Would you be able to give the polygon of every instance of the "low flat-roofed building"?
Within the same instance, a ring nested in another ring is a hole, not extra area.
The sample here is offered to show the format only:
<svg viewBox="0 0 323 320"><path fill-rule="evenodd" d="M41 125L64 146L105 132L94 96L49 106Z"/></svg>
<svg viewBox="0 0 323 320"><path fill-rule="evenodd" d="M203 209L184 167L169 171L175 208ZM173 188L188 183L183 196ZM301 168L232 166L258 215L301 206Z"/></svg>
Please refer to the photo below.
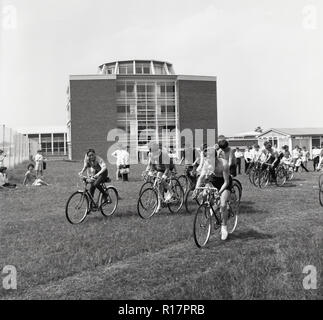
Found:
<svg viewBox="0 0 323 320"><path fill-rule="evenodd" d="M67 158L68 154L67 141L67 128L64 126L54 126L38 127L23 127L19 128L19 132L20 132L26 136L32 141L36 141L38 144L38 148L41 149L45 157Z"/></svg>
<svg viewBox="0 0 323 320"><path fill-rule="evenodd" d="M311 152L313 147L318 147L322 146L323 142L323 127L321 128L272 128L265 130L260 134L258 136L258 143L261 147L265 141L270 141L273 146L279 149L284 145L288 145L291 150L296 146L305 147Z"/></svg>

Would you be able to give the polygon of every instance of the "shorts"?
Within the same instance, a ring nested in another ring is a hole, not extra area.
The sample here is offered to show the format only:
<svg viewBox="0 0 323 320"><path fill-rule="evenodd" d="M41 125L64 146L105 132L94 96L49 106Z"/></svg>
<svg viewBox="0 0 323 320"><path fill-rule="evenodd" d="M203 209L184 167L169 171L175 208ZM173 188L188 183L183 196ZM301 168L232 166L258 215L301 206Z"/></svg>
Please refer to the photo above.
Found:
<svg viewBox="0 0 323 320"><path fill-rule="evenodd" d="M211 175L210 181L214 187L220 190L225 181L223 177L217 177L213 175L212 177ZM225 190L227 190L231 191L233 183L232 177L230 175L229 180L229 184Z"/></svg>

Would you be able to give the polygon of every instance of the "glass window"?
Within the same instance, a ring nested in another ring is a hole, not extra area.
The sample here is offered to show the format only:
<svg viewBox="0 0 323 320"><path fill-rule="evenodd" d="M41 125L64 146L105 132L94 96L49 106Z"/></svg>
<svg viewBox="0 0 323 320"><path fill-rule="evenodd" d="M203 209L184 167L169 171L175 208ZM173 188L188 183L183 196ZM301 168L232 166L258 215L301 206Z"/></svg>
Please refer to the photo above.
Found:
<svg viewBox="0 0 323 320"><path fill-rule="evenodd" d="M126 113L126 106L122 105L123 106L117 106L117 113Z"/></svg>
<svg viewBox="0 0 323 320"><path fill-rule="evenodd" d="M117 84L117 93L120 95L125 95L126 91L125 86L125 84Z"/></svg>
<svg viewBox="0 0 323 320"><path fill-rule="evenodd" d="M175 113L175 106L173 105L169 105L171 106L167 106L167 112L170 113Z"/></svg>
<svg viewBox="0 0 323 320"><path fill-rule="evenodd" d="M313 146L317 147L320 147L320 138L312 138L312 146L315 147Z"/></svg>
<svg viewBox="0 0 323 320"><path fill-rule="evenodd" d="M119 68L119 74L127 74L127 66L124 66L120 65Z"/></svg>

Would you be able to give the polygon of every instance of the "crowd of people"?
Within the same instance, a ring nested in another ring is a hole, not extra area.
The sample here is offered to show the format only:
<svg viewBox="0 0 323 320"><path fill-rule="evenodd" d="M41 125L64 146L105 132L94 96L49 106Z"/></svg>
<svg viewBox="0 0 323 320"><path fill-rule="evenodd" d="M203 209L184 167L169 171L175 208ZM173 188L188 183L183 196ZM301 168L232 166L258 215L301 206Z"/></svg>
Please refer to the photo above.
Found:
<svg viewBox="0 0 323 320"><path fill-rule="evenodd" d="M308 165L309 161L313 161L313 171L319 171L323 169L323 143L321 148L313 147L312 152L312 156L305 146L301 147L297 145L290 151L288 145L284 145L280 150L272 146L270 147L273 156L280 160L287 165L293 166L295 172L298 172L301 167L305 172L310 172ZM244 170L246 174L251 163L261 160L261 157L265 157L266 147L270 142L265 142L262 148L257 144L252 146L248 146L245 150L242 150L238 147L231 151L232 153L232 165L235 167L234 170L236 174L242 174L242 165L244 162Z"/></svg>
<svg viewBox="0 0 323 320"><path fill-rule="evenodd" d="M28 164L26 173L24 174L24 178L22 182L22 186L48 186L48 183L45 182L43 177L46 166L46 160L42 153L42 151L38 150L36 155L33 158L33 162ZM17 188L17 184L9 182L9 179L7 171L7 167L4 166L4 161L7 156L3 150L0 150L0 189L13 189Z"/></svg>

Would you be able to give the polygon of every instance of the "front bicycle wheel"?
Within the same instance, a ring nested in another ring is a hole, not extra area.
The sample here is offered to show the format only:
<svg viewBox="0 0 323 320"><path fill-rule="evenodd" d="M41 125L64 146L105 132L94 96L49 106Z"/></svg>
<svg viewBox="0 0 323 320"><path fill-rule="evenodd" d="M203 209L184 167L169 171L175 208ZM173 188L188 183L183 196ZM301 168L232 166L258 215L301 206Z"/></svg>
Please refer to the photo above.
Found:
<svg viewBox="0 0 323 320"><path fill-rule="evenodd" d="M103 216L108 217L108 216L112 216L115 212L117 208L118 204L118 193L116 189L116 188L112 187L108 187L105 189L106 195L100 194L100 202L99 200L100 206L100 210Z"/></svg>
<svg viewBox="0 0 323 320"><path fill-rule="evenodd" d="M137 211L140 217L144 219L147 219L151 217L155 214L158 204L158 196L156 191L152 188L146 188L140 195L137 204Z"/></svg>
<svg viewBox="0 0 323 320"><path fill-rule="evenodd" d="M68 221L72 224L78 224L82 223L85 219L88 213L89 209L89 200L87 196L84 192L78 191L71 195L67 201L65 211L66 217Z"/></svg>
<svg viewBox="0 0 323 320"><path fill-rule="evenodd" d="M270 175L269 171L267 170L265 170L260 173L259 178L258 184L260 188L264 188L267 187L268 183L269 183Z"/></svg>
<svg viewBox="0 0 323 320"><path fill-rule="evenodd" d="M185 207L186 211L190 214L196 211L201 204L202 201L199 201L199 198L195 199L192 199L192 194L193 196L194 188L193 190L189 189L185 196Z"/></svg>
<svg viewBox="0 0 323 320"><path fill-rule="evenodd" d="M276 174L276 181L275 181L277 186L281 187L282 186L286 183L287 179L287 174L286 170L282 167L281 167L277 169Z"/></svg>
<svg viewBox="0 0 323 320"><path fill-rule="evenodd" d="M206 204L202 204L198 209L195 216L194 221L194 228L193 226L194 238L195 244L200 248L204 247L207 243L209 239L211 231L211 209Z"/></svg>
<svg viewBox="0 0 323 320"><path fill-rule="evenodd" d="M149 188L152 188L153 186L153 182L149 181L148 181L144 183L141 187L139 191L139 196L145 189Z"/></svg>
<svg viewBox="0 0 323 320"><path fill-rule="evenodd" d="M259 183L260 171L261 170L257 169L255 170L254 171L252 177L252 182L254 186L259 187Z"/></svg>
<svg viewBox="0 0 323 320"><path fill-rule="evenodd" d="M323 175L320 175L319 180L319 201L321 206L323 206Z"/></svg>
<svg viewBox="0 0 323 320"><path fill-rule="evenodd" d="M171 182L171 188L173 195L170 201L169 203L168 201L168 209L169 209L171 213L175 213L179 212L182 207L184 203L184 193L183 189L181 185L177 179L172 179Z"/></svg>

